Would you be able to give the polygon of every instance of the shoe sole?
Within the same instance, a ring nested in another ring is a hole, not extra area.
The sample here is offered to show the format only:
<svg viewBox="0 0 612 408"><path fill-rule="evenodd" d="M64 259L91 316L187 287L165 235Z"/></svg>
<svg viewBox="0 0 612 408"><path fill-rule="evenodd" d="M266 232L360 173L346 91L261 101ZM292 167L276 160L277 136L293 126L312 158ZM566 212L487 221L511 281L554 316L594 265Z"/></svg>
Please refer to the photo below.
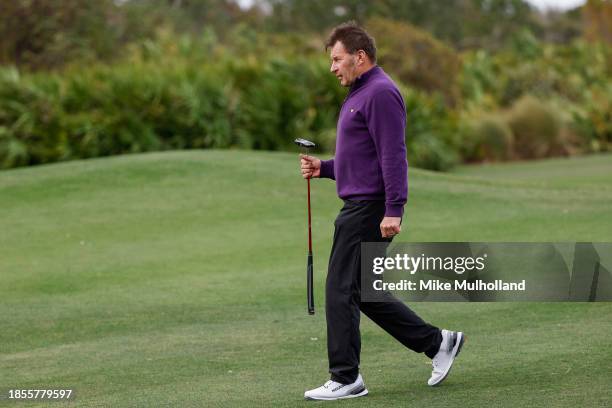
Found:
<svg viewBox="0 0 612 408"><path fill-rule="evenodd" d="M316 401L330 401L342 399L346 399L355 398L363 396L365 396L368 394L368 390L364 387L361 391L344 396L332 398L319 397L321 398L313 397L305 397L305 400Z"/></svg>
<svg viewBox="0 0 612 408"><path fill-rule="evenodd" d="M436 386L440 384L449 374L454 363L454 359L457 357L460 352L465 341L465 335L461 332L457 332L458 339L456 340L451 357L451 362L446 372L438 381L433 384L428 384L431 386Z"/></svg>

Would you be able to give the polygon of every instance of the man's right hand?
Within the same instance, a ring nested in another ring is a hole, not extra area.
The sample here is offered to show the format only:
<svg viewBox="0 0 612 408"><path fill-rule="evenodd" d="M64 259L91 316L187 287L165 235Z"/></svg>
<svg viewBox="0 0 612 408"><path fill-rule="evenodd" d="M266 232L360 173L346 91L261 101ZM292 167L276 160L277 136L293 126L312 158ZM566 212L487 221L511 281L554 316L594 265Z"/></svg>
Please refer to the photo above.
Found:
<svg viewBox="0 0 612 408"><path fill-rule="evenodd" d="M302 154L300 154L301 168L302 175L305 179L321 177L320 176L321 160L315 157Z"/></svg>

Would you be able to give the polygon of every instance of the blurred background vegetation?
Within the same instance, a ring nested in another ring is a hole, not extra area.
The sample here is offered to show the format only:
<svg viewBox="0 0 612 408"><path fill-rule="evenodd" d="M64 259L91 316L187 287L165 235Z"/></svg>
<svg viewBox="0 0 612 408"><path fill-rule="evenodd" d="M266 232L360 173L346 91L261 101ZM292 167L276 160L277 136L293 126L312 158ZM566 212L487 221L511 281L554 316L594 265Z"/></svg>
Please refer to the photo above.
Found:
<svg viewBox="0 0 612 408"><path fill-rule="evenodd" d="M572 10L542 12L522 0L464 0L442 1L410 0L256 0L239 2L227 0L0 0L0 169L74 159L154 150L204 148L291 149L293 137L313 138L325 152L333 152L337 114L346 92L329 72L329 58L322 45L332 26L354 18L377 38L380 65L396 80L406 100L408 120L407 138L410 165L443 171L460 162L504 161L612 151L612 1L591 0Z"/></svg>

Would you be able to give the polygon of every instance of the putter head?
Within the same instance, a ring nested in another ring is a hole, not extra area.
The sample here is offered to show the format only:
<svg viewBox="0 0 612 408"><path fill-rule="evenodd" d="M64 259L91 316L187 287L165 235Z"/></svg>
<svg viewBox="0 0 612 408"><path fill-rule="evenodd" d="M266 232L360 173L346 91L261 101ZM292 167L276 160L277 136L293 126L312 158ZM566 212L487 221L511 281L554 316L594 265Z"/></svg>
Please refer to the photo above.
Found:
<svg viewBox="0 0 612 408"><path fill-rule="evenodd" d="M316 144L312 142L305 139L298 138L294 140L294 142L295 144L301 147L310 148L312 148L316 146Z"/></svg>

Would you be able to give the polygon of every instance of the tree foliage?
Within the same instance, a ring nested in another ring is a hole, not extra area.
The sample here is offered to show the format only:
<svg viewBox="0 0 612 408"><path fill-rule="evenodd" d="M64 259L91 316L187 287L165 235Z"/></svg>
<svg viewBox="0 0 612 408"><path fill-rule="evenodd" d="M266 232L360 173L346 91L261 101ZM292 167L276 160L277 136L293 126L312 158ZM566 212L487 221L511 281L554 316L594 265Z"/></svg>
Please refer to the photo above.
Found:
<svg viewBox="0 0 612 408"><path fill-rule="evenodd" d="M408 24L380 18L373 18L366 23L366 27L375 37L379 39L377 43L379 59L382 66L404 83L431 93L438 92L443 95L447 104L454 105L458 103L459 94L457 78L461 67L460 57L455 51L426 32Z"/></svg>
<svg viewBox="0 0 612 408"><path fill-rule="evenodd" d="M585 37L591 41L603 41L612 44L612 2L608 0L588 0L583 10L583 14L585 29Z"/></svg>
<svg viewBox="0 0 612 408"><path fill-rule="evenodd" d="M108 58L113 56L124 31L121 18L112 0L99 0L88 2L77 0L64 0L60 2L52 0L17 0L2 2L0 17L0 63L13 63L17 65L34 68L52 68L61 66L68 60L87 60L93 58Z"/></svg>
<svg viewBox="0 0 612 408"><path fill-rule="evenodd" d="M446 1L412 0L269 0L264 2L272 9L271 23L275 29L283 31L297 30L319 32L348 19L353 19L362 23L375 16L409 23L429 32L435 37L460 49L482 47L490 49L499 48L515 32L523 28L534 29L537 25L534 12L527 3L521 0L456 0Z"/></svg>

